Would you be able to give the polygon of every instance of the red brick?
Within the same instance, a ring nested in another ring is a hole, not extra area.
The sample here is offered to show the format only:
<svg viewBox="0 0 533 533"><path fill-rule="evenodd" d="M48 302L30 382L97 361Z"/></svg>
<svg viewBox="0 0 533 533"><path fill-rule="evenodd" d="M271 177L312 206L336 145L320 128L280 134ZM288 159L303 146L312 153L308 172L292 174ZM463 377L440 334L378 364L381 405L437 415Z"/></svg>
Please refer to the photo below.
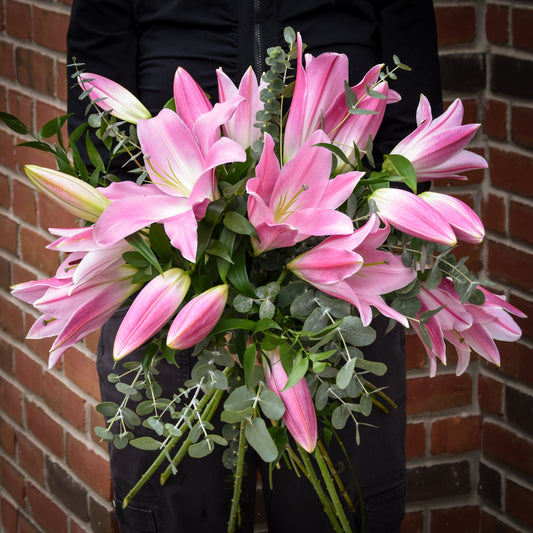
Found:
<svg viewBox="0 0 533 533"><path fill-rule="evenodd" d="M502 139L506 139L508 134L507 121L507 103L504 101L489 99L485 103L484 107L483 132L491 137Z"/></svg>
<svg viewBox="0 0 533 533"><path fill-rule="evenodd" d="M25 488L24 475L20 470L3 458L0 458L0 478L2 482L2 486L7 490L18 504L23 507L25 498Z"/></svg>
<svg viewBox="0 0 533 533"><path fill-rule="evenodd" d="M16 164L14 141L14 138L11 133L5 132L7 131L0 130L0 146L2 147L0 151L0 164L4 165L15 170ZM1 51L1 42L0 44L0 53ZM0 55L1 58L1 52Z"/></svg>
<svg viewBox="0 0 533 533"><path fill-rule="evenodd" d="M510 430L504 427L488 422L484 422L482 430L483 432L483 440L482 449L485 454L495 460L496 460L529 476L533 475L533 443L515 434Z"/></svg>
<svg viewBox="0 0 533 533"><path fill-rule="evenodd" d="M35 42L46 47L62 52L66 52L66 38L69 20L68 14L41 8L34 4L33 9L33 33Z"/></svg>
<svg viewBox="0 0 533 533"><path fill-rule="evenodd" d="M511 133L513 141L527 148L533 148L533 134L531 126L533 119L533 108L521 106L512 106L512 112Z"/></svg>
<svg viewBox="0 0 533 533"><path fill-rule="evenodd" d="M402 523L401 533L423 533L424 519L422 512L410 512L406 513L405 517Z"/></svg>
<svg viewBox="0 0 533 533"><path fill-rule="evenodd" d="M506 44L509 40L509 11L506 6L489 4L487 8L485 24L486 24L486 34L489 41L498 44Z"/></svg>
<svg viewBox="0 0 533 533"><path fill-rule="evenodd" d="M58 60L56 63L56 71L55 75L56 77L56 92L55 96L61 100L66 101L67 99L68 83L66 62Z"/></svg>
<svg viewBox="0 0 533 533"><path fill-rule="evenodd" d="M22 263L14 262L12 265L12 283L15 284L21 283L29 281L36 279L36 275L30 270Z"/></svg>
<svg viewBox="0 0 533 533"><path fill-rule="evenodd" d="M468 257L468 260L466 264L471 273L479 273L484 269L483 260L483 247L479 244L468 243L460 241L453 253L457 258L464 257Z"/></svg>
<svg viewBox="0 0 533 533"><path fill-rule="evenodd" d="M18 458L20 466L26 470L34 479L40 483L43 483L44 479L44 474L43 470L44 464L44 456L42 450L22 433L17 433L17 442Z"/></svg>
<svg viewBox="0 0 533 533"><path fill-rule="evenodd" d="M33 129L33 99L28 95L10 89L8 98L9 104L9 112L17 117L27 126L30 131Z"/></svg>
<svg viewBox="0 0 533 533"><path fill-rule="evenodd" d="M519 343L512 343L496 342L501 356L501 370L504 374L533 385L533 366L531 363L533 354L531 349L524 345Z"/></svg>
<svg viewBox="0 0 533 533"><path fill-rule="evenodd" d="M4 41L0 41L0 57L3 59L0 62L0 76L15 80L15 67L14 50L13 45Z"/></svg>
<svg viewBox="0 0 533 533"><path fill-rule="evenodd" d="M51 153L29 147L21 146L17 146L15 149L16 166L18 171L23 174L25 165L31 164L48 168L56 168L56 161L54 155Z"/></svg>
<svg viewBox="0 0 533 533"><path fill-rule="evenodd" d="M519 309L528 316L524 318L517 319L517 322L521 328L524 336L533 338L533 301L528 301L514 294L511 294L509 301L511 304Z"/></svg>
<svg viewBox="0 0 533 533"><path fill-rule="evenodd" d="M31 39L31 27L32 23L31 18L31 5L11 0L7 0L6 7L6 23L7 33L13 37L27 41Z"/></svg>
<svg viewBox="0 0 533 533"><path fill-rule="evenodd" d="M481 526L480 531L483 533L523 533L512 527L500 521L495 517L489 514L486 510L481 510Z"/></svg>
<svg viewBox="0 0 533 533"><path fill-rule="evenodd" d="M21 257L25 262L51 276L55 275L55 273L59 265L59 254L55 251L46 249L46 247L51 241L51 237L46 237L41 234L29 228L23 227L20 232L20 237Z"/></svg>
<svg viewBox="0 0 533 533"><path fill-rule="evenodd" d="M31 186L25 183L23 183L17 180L13 180L13 209L16 214L25 221L31 224L37 224L37 205L36 190Z"/></svg>
<svg viewBox="0 0 533 533"><path fill-rule="evenodd" d="M484 411L499 415L503 414L503 384L485 375L480 374L478 378L478 399L480 408Z"/></svg>
<svg viewBox="0 0 533 533"><path fill-rule="evenodd" d="M44 528L46 532L53 533L68 533L68 523L67 516L61 508L57 505L35 485L30 484L28 491L28 497L32 512L33 518Z"/></svg>
<svg viewBox="0 0 533 533"><path fill-rule="evenodd" d="M472 381L470 375L464 374L460 376L450 375L438 375L433 378L410 378L407 382L408 397L407 406L407 413L410 414L436 411L470 405L472 401Z"/></svg>
<svg viewBox="0 0 533 533"><path fill-rule="evenodd" d="M64 452L63 435L63 427L49 416L41 407L34 403L27 401L25 403L27 428L46 446L57 456L62 457Z"/></svg>
<svg viewBox="0 0 533 533"><path fill-rule="evenodd" d="M472 42L475 38L476 32L476 15L474 6L448 6L444 7L437 7L435 11L437 26L438 42L440 46L468 43Z"/></svg>
<svg viewBox="0 0 533 533"><path fill-rule="evenodd" d="M17 80L24 85L46 94L53 94L54 90L54 76L50 74L53 73L53 58L36 50L21 47L17 47L15 51Z"/></svg>
<svg viewBox="0 0 533 533"><path fill-rule="evenodd" d="M16 452L16 436L15 429L11 422L8 421L4 418L0 418L0 447L10 456L14 457Z"/></svg>
<svg viewBox="0 0 533 533"><path fill-rule="evenodd" d="M13 348L11 344L4 339L0 338L0 368L7 372L11 374L13 371Z"/></svg>
<svg viewBox="0 0 533 533"><path fill-rule="evenodd" d="M57 118L59 116L66 114L65 109L50 105L45 102L37 101L36 106L36 119L37 125L39 129L46 123L53 119ZM65 123L62 129L63 141L65 141L68 137L67 124ZM49 139L54 142L57 140L55 136Z"/></svg>
<svg viewBox="0 0 533 533"><path fill-rule="evenodd" d="M90 429L89 427L90 436L93 442L99 446L106 452L108 451L108 444L95 434L95 427L100 426L106 426L105 418L101 414L96 411L94 406L91 406L89 410L89 421Z"/></svg>
<svg viewBox="0 0 533 533"><path fill-rule="evenodd" d="M11 284L10 263L8 259L0 256L0 289L8 291ZM0 360L0 367L2 366L3 362Z"/></svg>
<svg viewBox="0 0 533 533"><path fill-rule="evenodd" d="M511 200L509 207L509 232L512 238L520 240L533 245L533 236L530 230L533 225L533 207L527 204Z"/></svg>
<svg viewBox="0 0 533 533"><path fill-rule="evenodd" d="M86 429L85 408L86 402L83 398L62 384L61 393L61 415L77 429L84 432Z"/></svg>
<svg viewBox="0 0 533 533"><path fill-rule="evenodd" d="M97 330L91 334L86 337L85 336L84 342L85 340L85 346L94 354L98 353L97 352L97 348L98 342L100 335L100 330Z"/></svg>
<svg viewBox="0 0 533 533"><path fill-rule="evenodd" d="M518 484L508 479L506 489L506 511L513 517L533 529L533 515L531 511L533 504L533 492L529 489Z"/></svg>
<svg viewBox="0 0 533 533"><path fill-rule="evenodd" d="M5 250L14 254L18 253L17 252L17 240L18 226L17 222L8 217L4 215L0 214L0 227L3 229L0 233L0 247Z"/></svg>
<svg viewBox="0 0 533 533"><path fill-rule="evenodd" d="M506 234L506 212L505 199L499 196L493 194L489 194L484 199L481 218L486 230L494 231L502 234Z"/></svg>
<svg viewBox="0 0 533 533"><path fill-rule="evenodd" d="M42 529L39 529L23 515L19 513L19 526L18 533L42 533Z"/></svg>
<svg viewBox="0 0 533 533"><path fill-rule="evenodd" d="M435 509L431 511L431 533L471 533L479 530L480 518L480 511L478 506L466 506L464 507L456 507L441 509Z"/></svg>
<svg viewBox="0 0 533 533"><path fill-rule="evenodd" d="M18 423L22 423L22 391L16 385L0 376L0 404L2 407L2 411L5 413Z"/></svg>
<svg viewBox="0 0 533 533"><path fill-rule="evenodd" d="M23 315L21 309L7 296L0 293L0 323L2 328L10 335L20 342L24 340Z"/></svg>
<svg viewBox="0 0 533 533"><path fill-rule="evenodd" d="M0 172L0 205L8 210L11 206L10 193L10 184L8 176L5 174Z"/></svg>
<svg viewBox="0 0 533 533"><path fill-rule="evenodd" d="M533 50L533 35L531 29L533 25L533 9L514 7L512 12L513 42L514 45L526 49Z"/></svg>
<svg viewBox="0 0 533 533"><path fill-rule="evenodd" d="M449 417L444 419L436 420L432 423L430 432L431 450L431 454L455 453L459 453L476 450L480 447L481 427L481 416L458 416L456 417Z"/></svg>
<svg viewBox="0 0 533 533"><path fill-rule="evenodd" d="M63 359L65 372L66 376L70 379L83 390L99 401L100 396L99 383L95 360L89 357L82 352L73 348Z"/></svg>
<svg viewBox="0 0 533 533"><path fill-rule="evenodd" d="M39 224L43 229L47 229L50 227L61 227L59 228L76 227L80 226L75 216L67 212L59 203L48 198L43 195L39 195Z"/></svg>
<svg viewBox="0 0 533 533"><path fill-rule="evenodd" d="M406 433L406 458L409 459L416 457L424 457L426 450L426 434L425 425L422 421L418 423L408 423Z"/></svg>
<svg viewBox="0 0 533 533"><path fill-rule="evenodd" d="M14 375L21 384L37 395L40 395L42 390L42 364L34 360L27 354L19 349L15 348L14 357L15 355L15 370Z"/></svg>
<svg viewBox="0 0 533 533"><path fill-rule="evenodd" d="M74 473L83 480L100 495L106 499L110 499L112 494L110 472L108 461L70 434L67 434L67 454L66 452L67 463Z"/></svg>
<svg viewBox="0 0 533 533"><path fill-rule="evenodd" d="M13 506L11 502L1 496L0 501L0 511L1 523L4 528L4 532L8 533L17 531L18 523L18 515L16 507Z"/></svg>
<svg viewBox="0 0 533 533"><path fill-rule="evenodd" d="M517 153L491 148L489 153L490 173L490 178L492 185L512 192L516 192L524 195L533 196L533 182L530 178L533 173L533 158L522 155Z"/></svg>
<svg viewBox="0 0 533 533"><path fill-rule="evenodd" d="M490 240L486 240L486 244L488 252L487 259L487 268L489 276L492 280L497 280L514 284L526 290L530 290L531 286L531 273L533 270L533 254L521 249L513 248L504 244Z"/></svg>
<svg viewBox="0 0 533 533"><path fill-rule="evenodd" d="M427 358L426 352L424 347L420 339L415 335L406 335L406 366L408 370L424 368Z"/></svg>

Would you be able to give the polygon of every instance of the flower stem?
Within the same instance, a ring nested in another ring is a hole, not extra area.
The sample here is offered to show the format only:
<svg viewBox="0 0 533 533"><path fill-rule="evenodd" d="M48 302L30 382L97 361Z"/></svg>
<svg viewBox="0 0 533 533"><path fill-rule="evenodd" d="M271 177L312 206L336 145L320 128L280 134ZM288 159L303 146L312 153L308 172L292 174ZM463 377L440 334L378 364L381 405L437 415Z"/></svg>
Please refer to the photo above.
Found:
<svg viewBox="0 0 533 533"><path fill-rule="evenodd" d="M245 434L246 420L242 420L239 433L239 442L237 464L234 479L234 484L231 508L227 531L229 533L234 533L237 523L237 517L239 512L240 492L241 494L242 481L244 470L244 463L246 448L246 441Z"/></svg>
<svg viewBox="0 0 533 533"><path fill-rule="evenodd" d="M314 470L308 455L307 452L298 445L298 450L303 463L305 467L304 471L318 496L323 506L324 511L328 517L336 533L340 533L343 531L339 522L335 514L335 510L331 500L326 495Z"/></svg>
<svg viewBox="0 0 533 533"><path fill-rule="evenodd" d="M339 519L343 533L351 533L351 527L348 521L335 487L326 463L318 445L315 449L314 456L324 480L328 493L330 497L338 519Z"/></svg>

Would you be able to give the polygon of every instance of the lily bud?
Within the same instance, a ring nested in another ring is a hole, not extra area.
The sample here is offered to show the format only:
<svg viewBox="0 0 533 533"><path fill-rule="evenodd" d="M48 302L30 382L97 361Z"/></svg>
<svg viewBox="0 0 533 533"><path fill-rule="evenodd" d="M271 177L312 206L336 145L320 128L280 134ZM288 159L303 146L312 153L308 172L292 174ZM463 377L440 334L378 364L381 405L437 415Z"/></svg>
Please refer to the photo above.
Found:
<svg viewBox="0 0 533 533"><path fill-rule="evenodd" d="M207 336L217 323L221 316L226 304L228 293L228 286L224 284L212 288L195 297L183 307L174 320L169 330L167 337L167 344L172 348L182 350L193 346Z"/></svg>
<svg viewBox="0 0 533 533"><path fill-rule="evenodd" d="M428 203L415 194L405 190L396 188L379 188L368 198L376 203L379 218L409 235L429 241L451 246L457 245L457 241L454 233L450 225L440 213Z"/></svg>
<svg viewBox="0 0 533 533"><path fill-rule="evenodd" d="M129 123L136 124L139 119L146 119L151 118L151 114L145 106L129 91L117 83L103 76L92 73L83 73L79 75L79 81L80 85L84 91L89 91L89 97L94 102L102 109L109 112L114 116Z"/></svg>
<svg viewBox="0 0 533 533"><path fill-rule="evenodd" d="M304 378L287 390L283 390L287 381L287 375L283 367L278 353L274 351L266 353L270 360L270 367L268 364L264 365L264 369L268 387L272 391L281 399L285 406L285 413L283 416L283 420L292 436L300 446L310 453L314 450L317 440L317 422L315 409L307 383Z"/></svg>
<svg viewBox="0 0 533 533"><path fill-rule="evenodd" d="M28 177L37 190L52 199L60 202L67 211L78 217L90 222L95 222L110 202L106 197L92 186L73 176L54 170L34 165L26 165L24 168Z"/></svg>
<svg viewBox="0 0 533 533"><path fill-rule="evenodd" d="M139 292L125 316L118 330L114 346L113 355L115 360L120 359L142 345L158 332L171 317L180 305L190 286L190 278L183 269L175 268L163 273L152 280Z"/></svg>

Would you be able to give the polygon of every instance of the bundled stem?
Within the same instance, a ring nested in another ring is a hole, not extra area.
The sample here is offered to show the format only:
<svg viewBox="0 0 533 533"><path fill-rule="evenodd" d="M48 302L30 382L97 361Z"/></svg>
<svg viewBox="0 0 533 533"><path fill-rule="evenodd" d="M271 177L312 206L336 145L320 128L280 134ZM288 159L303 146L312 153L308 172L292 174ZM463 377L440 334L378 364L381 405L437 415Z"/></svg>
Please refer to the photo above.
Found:
<svg viewBox="0 0 533 533"><path fill-rule="evenodd" d="M237 463L234 479L234 484L231 509L230 514L230 519L228 523L228 533L234 533L237 524L237 520L242 482L244 470L244 463L246 448L245 428L247 423L244 419L241 423L239 434L239 443Z"/></svg>

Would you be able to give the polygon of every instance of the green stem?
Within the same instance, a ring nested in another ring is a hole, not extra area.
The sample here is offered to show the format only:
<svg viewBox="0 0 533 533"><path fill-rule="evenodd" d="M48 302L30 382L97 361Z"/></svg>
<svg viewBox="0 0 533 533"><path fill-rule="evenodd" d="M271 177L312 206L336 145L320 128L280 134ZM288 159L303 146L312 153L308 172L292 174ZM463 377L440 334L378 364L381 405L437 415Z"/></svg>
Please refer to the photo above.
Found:
<svg viewBox="0 0 533 533"><path fill-rule="evenodd" d="M230 515L227 532L230 533L234 533L237 523L237 518L239 510L240 495L241 491L244 468L244 463L246 448L246 441L245 434L246 420L242 420L241 423L239 435L239 444L237 461L237 465L235 473L233 494Z"/></svg>
<svg viewBox="0 0 533 533"><path fill-rule="evenodd" d="M323 506L324 511L328 517L335 531L338 533L342 532L341 526L335 515L334 506L325 493L317 477L310 460L307 452L298 445L298 450L303 463L305 467L305 471L307 476L319 498Z"/></svg>
<svg viewBox="0 0 533 533"><path fill-rule="evenodd" d="M348 521L343 507L336 490L334 484L327 466L319 447L315 448L314 456L323 478L337 516L341 524L343 533L351 533L351 527Z"/></svg>
<svg viewBox="0 0 533 533"><path fill-rule="evenodd" d="M181 461L186 454L192 442L189 437L183 442L183 443L171 463L160 476L160 482L162 486L168 479L173 471L173 467L176 467ZM210 399L202 414L202 420L209 422L216 410L224 392L223 390L210 391Z"/></svg>

